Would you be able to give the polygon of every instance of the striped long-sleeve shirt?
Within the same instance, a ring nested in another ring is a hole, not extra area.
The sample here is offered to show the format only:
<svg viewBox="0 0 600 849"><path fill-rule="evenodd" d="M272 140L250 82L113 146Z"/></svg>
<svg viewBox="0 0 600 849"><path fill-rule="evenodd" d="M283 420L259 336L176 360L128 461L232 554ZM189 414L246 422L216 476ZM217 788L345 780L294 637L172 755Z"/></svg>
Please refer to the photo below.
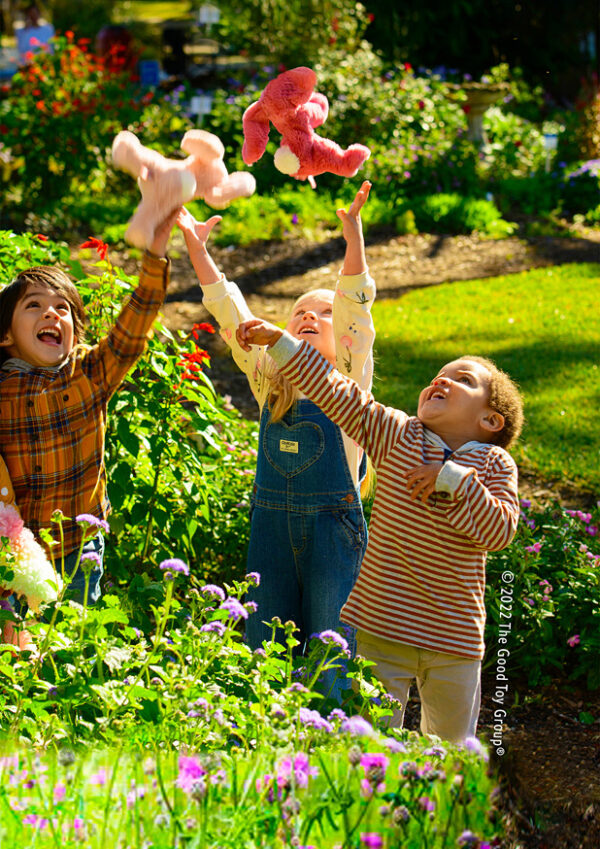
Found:
<svg viewBox="0 0 600 849"><path fill-rule="evenodd" d="M483 657L485 613L484 600L486 551L506 548L515 534L519 513L516 465L510 456L502 447L470 441L454 452L438 477L436 492L426 503L411 500L403 474L418 465L445 460L447 445L417 418L376 402L372 396L332 368L312 347L285 334L269 351L284 375L367 451L377 471L377 487L369 531L369 542L358 579L342 611L341 620L364 631L401 643L474 659Z"/></svg>
<svg viewBox="0 0 600 849"><path fill-rule="evenodd" d="M127 373L143 352L148 334L164 299L169 273L168 260L145 253L138 286L124 306L109 335L94 346L77 345L60 368L23 368L19 360L13 368L9 360L0 370L0 455L4 458L14 489L16 503L27 526L37 535L41 528L49 528L58 541L57 526L50 521L54 511L61 510L69 519L63 523L65 556L79 547L81 529L71 518L81 514L90 514L104 520L109 512L104 461L104 444L108 401Z"/></svg>

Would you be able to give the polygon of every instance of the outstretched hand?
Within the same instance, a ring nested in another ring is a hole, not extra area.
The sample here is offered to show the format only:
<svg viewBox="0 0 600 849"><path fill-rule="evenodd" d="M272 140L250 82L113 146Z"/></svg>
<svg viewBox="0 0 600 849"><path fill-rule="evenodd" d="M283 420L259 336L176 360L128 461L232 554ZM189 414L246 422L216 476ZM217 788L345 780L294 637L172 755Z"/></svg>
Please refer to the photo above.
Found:
<svg viewBox="0 0 600 849"><path fill-rule="evenodd" d="M205 222L198 222L185 207L181 207L176 224L183 233L188 251L194 247L205 247L211 232L215 225L222 220L222 216L218 215L213 216Z"/></svg>
<svg viewBox="0 0 600 849"><path fill-rule="evenodd" d="M284 332L279 328L262 319L253 318L240 324L236 331L236 339L241 348L246 351L250 351L252 345L271 346L275 344Z"/></svg>
<svg viewBox="0 0 600 849"><path fill-rule="evenodd" d="M347 240L348 233L354 233L357 229L360 233L362 229L360 215L361 210L368 198L371 187L370 181L364 181L347 211L343 208L336 210L336 214L342 222L344 235Z"/></svg>
<svg viewBox="0 0 600 849"><path fill-rule="evenodd" d="M435 482L444 463L439 462L421 465L414 467L403 474L406 480L411 500L419 499L425 503L429 496L435 492Z"/></svg>

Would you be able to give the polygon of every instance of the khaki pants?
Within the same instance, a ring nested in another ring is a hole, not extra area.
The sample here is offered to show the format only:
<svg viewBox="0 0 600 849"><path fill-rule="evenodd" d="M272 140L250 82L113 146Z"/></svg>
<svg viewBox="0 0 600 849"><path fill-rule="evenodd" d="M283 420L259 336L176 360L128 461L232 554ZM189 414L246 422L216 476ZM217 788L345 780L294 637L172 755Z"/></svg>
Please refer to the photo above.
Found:
<svg viewBox="0 0 600 849"><path fill-rule="evenodd" d="M443 739L456 743L462 742L466 737L475 736L481 697L481 662L457 656L399 643L359 630L357 634L357 653L376 664L374 669L375 675L388 692L402 703L402 711L395 711L390 723L394 727L402 727L411 682L415 678L421 701L421 734L436 734Z"/></svg>

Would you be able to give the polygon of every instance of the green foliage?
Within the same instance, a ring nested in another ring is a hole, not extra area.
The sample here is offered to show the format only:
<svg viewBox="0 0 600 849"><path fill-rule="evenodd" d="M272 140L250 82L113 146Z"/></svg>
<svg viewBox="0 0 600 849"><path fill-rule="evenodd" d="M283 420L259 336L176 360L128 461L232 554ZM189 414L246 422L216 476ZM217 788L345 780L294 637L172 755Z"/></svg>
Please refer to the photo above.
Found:
<svg viewBox="0 0 600 849"><path fill-rule="evenodd" d="M597 508L593 513L563 509L558 504L535 510L528 501L523 501L521 518L516 539L507 550L490 554L488 560L488 584L486 597L488 664L493 665L496 659L500 629L508 623L510 627L507 646L509 652L507 666L511 673L527 675L531 684L549 683L552 677L563 675L583 683L590 689L600 688L600 612L598 605L600 586L600 547L598 539L600 516Z"/></svg>
<svg viewBox="0 0 600 849"><path fill-rule="evenodd" d="M179 753L156 750L134 753L112 751L76 752L67 747L39 755L28 749L8 749L0 779L0 791L8 814L0 822L0 838L8 845L31 846L32 834L38 849L60 846L155 846L161 849L182 845L231 849L309 845L327 849L342 845L354 849L367 845L380 847L423 846L438 849L471 838L471 845L491 845L489 841L500 840L499 812L493 801L493 785L481 753L433 744L424 738L401 741L374 733L372 737L340 731L338 719L332 725L339 737L308 751L302 727L297 739L284 727L277 738L273 733L271 752L264 744L255 751L216 751L213 747Z"/></svg>
<svg viewBox="0 0 600 849"><path fill-rule="evenodd" d="M516 380L524 395L526 427L514 451L518 463L548 479L567 479L588 492L597 492L600 485L600 442L598 437L596 401L600 385L597 357L597 328L598 266L570 264L482 280L455 283L414 291L395 301L377 301L372 309L377 333L374 395L381 401L415 413L418 394L444 363L466 353L487 355Z"/></svg>
<svg viewBox="0 0 600 849"><path fill-rule="evenodd" d="M9 151L8 165L3 169L9 205L23 214L32 209L48 209L67 193L74 179L88 179L117 131L134 119L141 109L140 100L134 100L129 80L126 75L109 71L98 58L86 52L84 45L75 43L68 37L59 37L53 43L53 52L38 52L29 64L16 73L11 82L7 96L0 100L0 124L2 128L2 146Z"/></svg>
<svg viewBox="0 0 600 849"><path fill-rule="evenodd" d="M301 3L291 4L282 0L246 0L241 4L233 0L222 0L220 7L222 16L217 29L221 40L229 43L231 47L239 52L243 51L251 56L265 56L269 62L285 64L286 68L312 64L320 46L328 39L350 54L354 52L367 25L366 11L363 5L349 0L305 0Z"/></svg>
<svg viewBox="0 0 600 849"><path fill-rule="evenodd" d="M402 214L412 211L417 230L423 232L468 233L475 231L494 236L505 236L513 232L514 226L501 219L500 213L493 202L485 199L462 196L456 193L448 194L440 193L435 195L417 196L399 206Z"/></svg>

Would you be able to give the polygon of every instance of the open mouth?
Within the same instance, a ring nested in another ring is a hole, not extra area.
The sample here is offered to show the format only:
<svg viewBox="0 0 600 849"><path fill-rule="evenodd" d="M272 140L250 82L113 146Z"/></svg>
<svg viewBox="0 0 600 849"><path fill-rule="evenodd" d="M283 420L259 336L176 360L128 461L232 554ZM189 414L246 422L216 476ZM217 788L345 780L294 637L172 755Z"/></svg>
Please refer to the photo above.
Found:
<svg viewBox="0 0 600 849"><path fill-rule="evenodd" d="M56 328L44 328L38 332L37 337L38 339L46 344L54 346L59 346L62 341L62 333Z"/></svg>
<svg viewBox="0 0 600 849"><path fill-rule="evenodd" d="M298 335L317 335L317 330L316 330L312 328L304 328L298 331Z"/></svg>
<svg viewBox="0 0 600 849"><path fill-rule="evenodd" d="M426 400L446 400L446 395L443 390L437 389L432 390L434 391L430 391Z"/></svg>

